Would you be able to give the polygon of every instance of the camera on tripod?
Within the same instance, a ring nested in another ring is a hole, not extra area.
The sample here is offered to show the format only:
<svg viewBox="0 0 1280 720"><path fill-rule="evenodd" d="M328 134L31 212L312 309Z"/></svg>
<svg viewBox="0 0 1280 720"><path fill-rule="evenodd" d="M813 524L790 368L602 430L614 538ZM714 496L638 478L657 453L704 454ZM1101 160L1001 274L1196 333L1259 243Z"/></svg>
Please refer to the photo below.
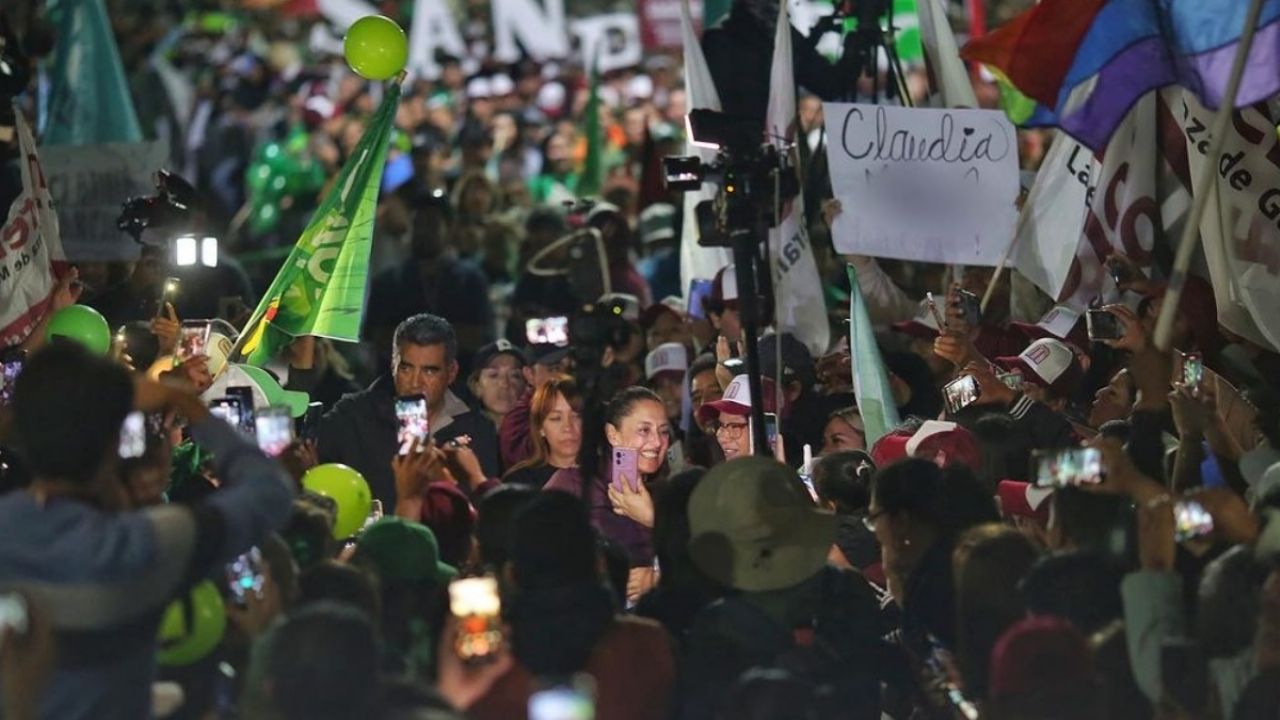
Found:
<svg viewBox="0 0 1280 720"><path fill-rule="evenodd" d="M716 183L720 187L714 199L701 201L696 207L700 246L730 247L738 240L774 225L776 206L799 195L800 185L790 154L769 143L762 143L758 126L751 121L707 109L694 109L687 115L687 131L694 145L718 150L715 160L707 165L698 156L670 156L663 159L667 188L682 192L699 190L704 182ZM760 232L757 241L764 242L765 235Z"/></svg>

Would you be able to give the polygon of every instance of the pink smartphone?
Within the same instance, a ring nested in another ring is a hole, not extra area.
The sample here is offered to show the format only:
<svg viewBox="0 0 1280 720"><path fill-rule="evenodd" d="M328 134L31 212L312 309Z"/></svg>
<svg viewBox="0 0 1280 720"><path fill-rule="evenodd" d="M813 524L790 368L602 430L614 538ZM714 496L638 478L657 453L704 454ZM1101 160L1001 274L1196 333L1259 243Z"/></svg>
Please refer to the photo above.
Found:
<svg viewBox="0 0 1280 720"><path fill-rule="evenodd" d="M639 476L638 469L638 453L635 449L618 447L612 449L611 484L621 492L623 478L626 478L629 488L634 492L638 491Z"/></svg>

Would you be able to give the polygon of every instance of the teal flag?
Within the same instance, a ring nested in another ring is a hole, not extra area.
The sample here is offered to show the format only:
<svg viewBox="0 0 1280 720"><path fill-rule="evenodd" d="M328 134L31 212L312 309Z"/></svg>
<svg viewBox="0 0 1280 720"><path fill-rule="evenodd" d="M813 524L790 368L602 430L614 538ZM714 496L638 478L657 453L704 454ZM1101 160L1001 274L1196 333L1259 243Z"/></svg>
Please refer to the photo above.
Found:
<svg viewBox="0 0 1280 720"><path fill-rule="evenodd" d="M242 362L261 367L279 354L296 337L308 335L352 342L359 341L369 273L369 261L378 196L391 133L401 92L397 81L388 87L386 95L357 145L241 333L238 347L230 354L244 358Z"/></svg>
<svg viewBox="0 0 1280 720"><path fill-rule="evenodd" d="M42 129L42 145L83 145L142 142L143 135L132 101L119 53L102 0L48 0L48 14L57 30L56 50L49 71L51 86L47 112Z"/></svg>
<svg viewBox="0 0 1280 720"><path fill-rule="evenodd" d="M899 424L900 420L885 366L878 347L869 315L854 268L848 265L848 275L850 283L850 330L849 341L856 401L864 424L866 441L868 448Z"/></svg>

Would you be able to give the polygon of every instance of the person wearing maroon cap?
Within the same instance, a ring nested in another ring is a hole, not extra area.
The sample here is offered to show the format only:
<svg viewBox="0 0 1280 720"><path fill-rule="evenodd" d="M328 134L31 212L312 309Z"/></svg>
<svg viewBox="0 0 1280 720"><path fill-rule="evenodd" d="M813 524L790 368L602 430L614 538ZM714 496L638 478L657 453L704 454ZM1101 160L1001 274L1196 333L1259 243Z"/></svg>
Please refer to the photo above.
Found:
<svg viewBox="0 0 1280 720"><path fill-rule="evenodd" d="M1085 637L1068 621L1055 617L1042 616L1024 619L1011 626L996 643L991 654L989 678L990 716L996 720L1020 720L1024 718L1045 717L1045 708L1054 708L1052 717L1067 720L1089 720L1103 716L1103 700L1095 674L1092 653Z"/></svg>
<svg viewBox="0 0 1280 720"><path fill-rule="evenodd" d="M725 387L722 399L704 404L698 411L699 420L713 430L714 434L726 461L752 455L750 427L752 400L746 375L738 375ZM772 385L767 380L763 383L764 409L766 413L774 412Z"/></svg>
<svg viewBox="0 0 1280 720"><path fill-rule="evenodd" d="M1076 353L1067 344L1052 338L1043 338L1034 342L1017 356L996 357L994 361L996 366L1020 376L1024 395L1059 412L1064 410L1083 378L1084 372Z"/></svg>

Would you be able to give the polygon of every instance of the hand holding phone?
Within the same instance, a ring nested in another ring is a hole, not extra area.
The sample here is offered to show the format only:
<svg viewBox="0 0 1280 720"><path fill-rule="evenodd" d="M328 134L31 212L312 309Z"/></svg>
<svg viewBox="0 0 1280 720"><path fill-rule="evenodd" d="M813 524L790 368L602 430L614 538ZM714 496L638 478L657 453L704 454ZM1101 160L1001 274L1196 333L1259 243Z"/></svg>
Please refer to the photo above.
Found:
<svg viewBox="0 0 1280 720"><path fill-rule="evenodd" d="M981 324L982 315L980 298L974 293L961 289L956 290L957 299L956 303L959 315L963 322L972 327L976 327Z"/></svg>
<svg viewBox="0 0 1280 720"><path fill-rule="evenodd" d="M526 321L526 340L533 345L554 345L562 347L569 345L568 316L555 316L543 318L531 318Z"/></svg>
<svg viewBox="0 0 1280 720"><path fill-rule="evenodd" d="M943 391L947 412L953 415L977 401L981 396L981 391L976 378L972 375L966 374L944 386Z"/></svg>
<svg viewBox="0 0 1280 720"><path fill-rule="evenodd" d="M1199 397L1204 375L1204 368L1201 353L1182 353L1181 358L1181 382L1194 397Z"/></svg>
<svg viewBox="0 0 1280 720"><path fill-rule="evenodd" d="M179 362L202 356L207 356L207 349L211 331L211 325L205 321L184 321L180 327L178 347L176 353Z"/></svg>
<svg viewBox="0 0 1280 720"><path fill-rule="evenodd" d="M270 457L279 457L294 440L292 420L287 407L272 406L261 410L255 415L255 424L256 436L259 448Z"/></svg>
<svg viewBox="0 0 1280 720"><path fill-rule="evenodd" d="M146 452L147 443L146 428L146 418L144 414L134 410L126 416L121 428L118 452L119 456L124 459L141 458Z"/></svg>
<svg viewBox="0 0 1280 720"><path fill-rule="evenodd" d="M1125 333L1124 329L1117 316L1108 310L1102 309L1090 309L1086 313L1088 336L1091 341L1116 340L1123 338Z"/></svg>
<svg viewBox="0 0 1280 720"><path fill-rule="evenodd" d="M1195 500L1184 499L1177 502L1174 509L1175 523L1175 540L1180 543L1205 537L1212 533L1214 529L1213 519L1203 505Z"/></svg>
<svg viewBox="0 0 1280 720"><path fill-rule="evenodd" d="M265 577L262 570L262 559L261 552L256 546L247 551L225 566L225 572L228 586L232 600L240 607L245 607L250 592L260 598L265 584Z"/></svg>
<svg viewBox="0 0 1280 720"><path fill-rule="evenodd" d="M216 398L210 402L209 409L210 414L221 419L234 428L239 429L242 425L243 412L240 398L231 397Z"/></svg>
<svg viewBox="0 0 1280 720"><path fill-rule="evenodd" d="M632 448L614 447L612 451L612 457L610 483L621 493L624 480L629 489L633 492L639 492L638 451Z"/></svg>

